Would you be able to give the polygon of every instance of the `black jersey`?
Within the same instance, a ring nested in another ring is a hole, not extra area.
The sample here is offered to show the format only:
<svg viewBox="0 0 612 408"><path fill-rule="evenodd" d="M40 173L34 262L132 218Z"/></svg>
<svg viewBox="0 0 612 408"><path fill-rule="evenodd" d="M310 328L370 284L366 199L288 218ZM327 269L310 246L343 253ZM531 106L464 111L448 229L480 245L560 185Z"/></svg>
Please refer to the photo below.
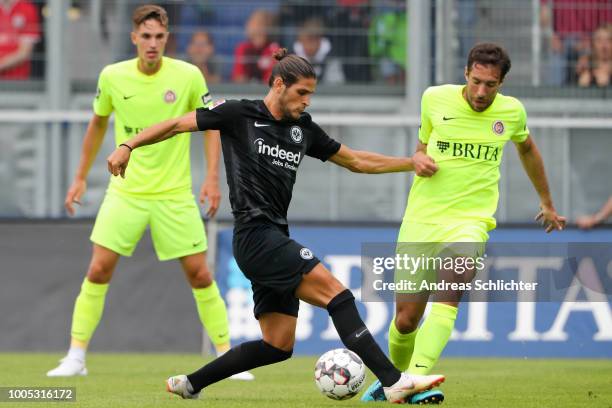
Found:
<svg viewBox="0 0 612 408"><path fill-rule="evenodd" d="M229 100L216 102L211 108L201 108L197 110L197 125L200 130L217 129L221 131L221 139L232 210L236 223L243 223L262 216L278 224L287 225L287 213L298 168L305 155L325 161L339 150L340 144L331 138L313 121L308 113L303 113L297 121L278 121L270 113L262 100Z"/></svg>

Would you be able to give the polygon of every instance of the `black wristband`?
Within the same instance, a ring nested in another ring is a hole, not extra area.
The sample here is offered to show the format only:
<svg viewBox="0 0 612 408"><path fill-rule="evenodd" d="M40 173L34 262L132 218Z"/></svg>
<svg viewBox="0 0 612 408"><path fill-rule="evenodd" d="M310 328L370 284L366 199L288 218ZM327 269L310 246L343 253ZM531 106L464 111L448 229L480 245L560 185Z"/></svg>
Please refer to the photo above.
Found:
<svg viewBox="0 0 612 408"><path fill-rule="evenodd" d="M127 147L130 151L131 153L133 150L133 148L128 145L124 143L123 143L119 145L120 146L118 147L123 146Z"/></svg>

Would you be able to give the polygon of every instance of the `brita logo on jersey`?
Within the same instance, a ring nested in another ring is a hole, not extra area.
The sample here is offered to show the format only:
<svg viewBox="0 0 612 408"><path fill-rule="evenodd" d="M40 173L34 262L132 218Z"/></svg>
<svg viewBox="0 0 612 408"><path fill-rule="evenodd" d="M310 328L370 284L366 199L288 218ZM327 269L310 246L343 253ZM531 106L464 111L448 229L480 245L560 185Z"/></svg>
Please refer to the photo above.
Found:
<svg viewBox="0 0 612 408"><path fill-rule="evenodd" d="M258 153L297 164L299 164L301 159L301 152L296 153L291 151L286 150L282 148L278 144L273 146L266 144L262 138L258 138L253 142L256 144ZM284 167L290 168L293 170L297 169L289 163L285 163ZM271 163L282 166L284 165L276 160Z"/></svg>
<svg viewBox="0 0 612 408"><path fill-rule="evenodd" d="M453 157L460 157L476 159L488 161L498 161L499 155L501 148L494 146L469 143L451 142L439 140L436 145L438 149L441 153L444 153L448 150Z"/></svg>

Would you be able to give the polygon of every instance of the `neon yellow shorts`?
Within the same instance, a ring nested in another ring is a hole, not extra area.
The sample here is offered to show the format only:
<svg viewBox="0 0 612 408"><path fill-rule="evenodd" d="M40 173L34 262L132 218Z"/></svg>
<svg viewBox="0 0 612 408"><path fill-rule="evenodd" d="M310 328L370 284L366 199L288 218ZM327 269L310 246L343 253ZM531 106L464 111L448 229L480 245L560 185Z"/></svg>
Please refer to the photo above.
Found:
<svg viewBox="0 0 612 408"><path fill-rule="evenodd" d="M430 243L434 242L441 243L468 242L477 242L486 243L489 238L487 230L487 224L484 222L478 222L455 224L445 225L447 224L429 224L404 221L401 225L398 238L398 242L426 242Z"/></svg>
<svg viewBox="0 0 612 408"><path fill-rule="evenodd" d="M206 251L207 247L207 241L203 223L197 204L193 198L174 200L153 200L136 198L129 196L108 192L105 197L98 213L90 239L94 243L109 249L123 256L131 256L137 244L140 240L147 226L150 226L153 244L159 260L168 260Z"/></svg>
<svg viewBox="0 0 612 408"><path fill-rule="evenodd" d="M404 221L401 225L396 248L396 254L402 260L396 268L395 273L395 283L402 283L406 288L411 284L410 289L397 291L401 293L418 293L424 281L431 283L436 281L439 272L444 269L451 269L461 273L474 269L478 270L476 259L484 255L485 247L489 237L486 223L480 222L447 225L437 224L424 224Z"/></svg>

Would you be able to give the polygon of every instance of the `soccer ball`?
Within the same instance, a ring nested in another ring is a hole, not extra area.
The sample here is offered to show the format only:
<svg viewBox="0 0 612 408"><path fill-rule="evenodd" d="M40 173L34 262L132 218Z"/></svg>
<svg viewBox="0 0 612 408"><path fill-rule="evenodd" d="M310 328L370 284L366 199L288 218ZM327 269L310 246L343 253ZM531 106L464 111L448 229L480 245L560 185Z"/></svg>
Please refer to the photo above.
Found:
<svg viewBox="0 0 612 408"><path fill-rule="evenodd" d="M351 398L357 394L363 387L365 383L365 366L359 356L351 351L346 349L341 348L328 351L319 358L315 366L315 382L320 391L329 398L337 400L342 400Z"/></svg>

